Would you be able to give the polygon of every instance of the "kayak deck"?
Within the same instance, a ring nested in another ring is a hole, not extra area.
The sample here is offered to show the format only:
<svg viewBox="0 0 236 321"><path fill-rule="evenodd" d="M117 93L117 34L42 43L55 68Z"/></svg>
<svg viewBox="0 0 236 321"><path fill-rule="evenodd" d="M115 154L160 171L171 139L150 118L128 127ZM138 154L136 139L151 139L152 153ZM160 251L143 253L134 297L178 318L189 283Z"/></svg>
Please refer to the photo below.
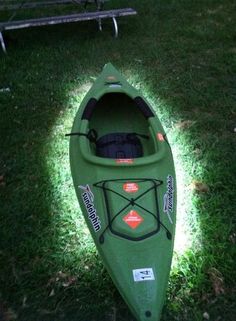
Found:
<svg viewBox="0 0 236 321"><path fill-rule="evenodd" d="M129 178L131 179L114 179L102 181L94 184L95 187L99 188L103 191L103 195L105 202L106 213L108 221L108 225L103 230L100 236L99 240L101 244L104 243L104 236L108 228L114 235L115 235L131 241L140 241L158 233L161 225L166 231L166 235L169 240L173 237L170 232L160 220L160 213L158 199L158 187L164 183L159 180L144 178L135 179ZM152 202L146 202L147 198L148 193L148 199L152 199ZM141 210L142 216L138 215Z"/></svg>

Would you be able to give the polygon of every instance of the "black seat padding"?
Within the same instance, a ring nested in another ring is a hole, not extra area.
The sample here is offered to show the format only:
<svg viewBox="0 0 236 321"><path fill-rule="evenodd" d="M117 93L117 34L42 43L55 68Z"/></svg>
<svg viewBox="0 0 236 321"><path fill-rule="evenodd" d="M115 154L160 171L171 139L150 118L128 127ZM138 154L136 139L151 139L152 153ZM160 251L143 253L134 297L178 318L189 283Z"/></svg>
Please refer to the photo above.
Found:
<svg viewBox="0 0 236 321"><path fill-rule="evenodd" d="M131 133L111 133L103 136L98 139L96 143L96 155L100 157L118 159L125 159L141 157L143 156L143 150L141 142L139 138L135 134Z"/></svg>

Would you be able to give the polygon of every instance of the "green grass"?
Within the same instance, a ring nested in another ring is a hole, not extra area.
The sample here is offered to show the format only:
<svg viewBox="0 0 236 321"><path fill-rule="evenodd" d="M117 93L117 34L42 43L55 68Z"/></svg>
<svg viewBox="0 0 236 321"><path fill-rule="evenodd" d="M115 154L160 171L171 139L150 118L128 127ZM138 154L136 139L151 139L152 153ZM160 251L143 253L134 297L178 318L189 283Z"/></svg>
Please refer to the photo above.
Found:
<svg viewBox="0 0 236 321"><path fill-rule="evenodd" d="M84 222L76 200L69 168L68 141L63 134L70 132L73 119L83 97L104 64L110 61L152 102L163 123L174 151L180 195L177 229L188 238L187 247L176 248L162 321L197 321L204 320L221 321L233 321L236 317L235 227L236 157L236 105L236 52L234 27L235 5L232 0L204 1L176 0L124 1L110 1L106 7L130 6L136 8L140 16L120 19L120 37L116 40L111 37L111 23L106 21L103 33L98 33L94 22L13 31L8 33L8 55L0 54L0 89L9 87L10 91L0 91L0 191L1 195L0 238L0 308L6 312L11 320L30 321L130 321L134 320L105 271ZM205 191L197 191L197 183L206 185Z"/></svg>

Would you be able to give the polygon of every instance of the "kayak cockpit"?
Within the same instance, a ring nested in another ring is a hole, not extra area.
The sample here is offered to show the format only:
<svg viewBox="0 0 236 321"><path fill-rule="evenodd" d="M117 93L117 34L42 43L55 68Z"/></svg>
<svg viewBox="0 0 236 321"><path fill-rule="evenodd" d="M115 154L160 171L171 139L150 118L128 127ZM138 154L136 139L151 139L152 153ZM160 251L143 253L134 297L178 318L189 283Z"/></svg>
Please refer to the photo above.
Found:
<svg viewBox="0 0 236 321"><path fill-rule="evenodd" d="M93 131L96 135L96 141L90 141L89 151L91 155L105 158L120 159L140 158L152 155L158 152L158 144L156 138L156 130L150 121L155 116L148 105L140 96L133 99L125 93L115 93L113 92L104 94L100 99L91 98L86 105L82 116L82 120L88 120L88 130Z"/></svg>

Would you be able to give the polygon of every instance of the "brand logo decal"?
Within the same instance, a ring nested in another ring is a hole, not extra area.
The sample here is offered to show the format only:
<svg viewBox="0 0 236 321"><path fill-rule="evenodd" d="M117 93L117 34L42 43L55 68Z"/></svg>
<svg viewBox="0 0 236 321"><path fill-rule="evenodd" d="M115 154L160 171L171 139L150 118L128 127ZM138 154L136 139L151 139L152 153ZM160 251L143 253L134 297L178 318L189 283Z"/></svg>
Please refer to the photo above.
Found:
<svg viewBox="0 0 236 321"><path fill-rule="evenodd" d="M90 220L92 224L95 231L96 232L98 232L101 228L101 223L99 217L96 212L96 210L94 206L94 196L88 184L85 186L80 185L78 186L82 191L83 189L82 198L83 202L86 208L87 213Z"/></svg>
<svg viewBox="0 0 236 321"><path fill-rule="evenodd" d="M138 191L139 189L139 187L137 183L128 182L124 184L123 185L123 190L128 193L134 193Z"/></svg>
<svg viewBox="0 0 236 321"><path fill-rule="evenodd" d="M173 224L173 221L171 217L171 213L173 213L173 209L174 203L173 205L174 197L174 180L172 176L170 175L168 175L167 178L167 191L164 195L164 207L163 209L165 213L166 213L171 224Z"/></svg>
<svg viewBox="0 0 236 321"><path fill-rule="evenodd" d="M123 221L127 224L133 229L136 229L144 220L135 210L131 210L127 215L123 217Z"/></svg>

